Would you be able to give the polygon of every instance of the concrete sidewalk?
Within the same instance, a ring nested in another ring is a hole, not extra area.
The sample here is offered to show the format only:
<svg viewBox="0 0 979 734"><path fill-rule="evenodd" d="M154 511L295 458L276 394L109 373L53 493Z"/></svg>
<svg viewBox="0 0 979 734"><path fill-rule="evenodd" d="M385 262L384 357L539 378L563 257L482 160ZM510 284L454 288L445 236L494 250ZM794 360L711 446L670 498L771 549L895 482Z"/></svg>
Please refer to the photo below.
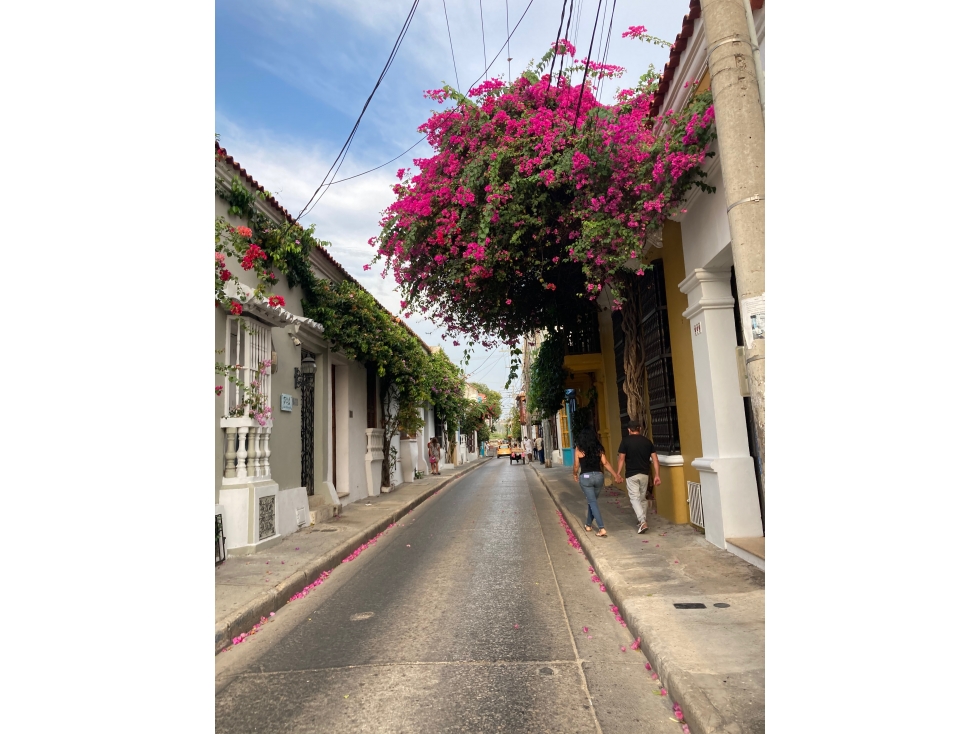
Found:
<svg viewBox="0 0 979 734"><path fill-rule="evenodd" d="M266 551L244 556L230 556L215 569L215 654L230 645L234 637L248 631L264 617L285 605L289 598L316 580L322 572L337 567L345 557L455 479L477 468L491 459L482 458L459 467L444 467L440 476L427 475L421 479L399 485L389 493L345 505L340 517L298 531Z"/></svg>
<svg viewBox="0 0 979 734"><path fill-rule="evenodd" d="M568 466L546 469L536 463L532 465L569 524L633 635L642 639L642 648L673 700L681 705L685 719L694 733L758 734L764 731L764 572L743 560L708 543L692 526L676 526L655 515L647 515L648 532L637 535L637 522L626 492L610 487L603 490L598 500L608 536L601 539L583 529L587 503ZM704 608L676 608L677 604L704 604Z"/></svg>

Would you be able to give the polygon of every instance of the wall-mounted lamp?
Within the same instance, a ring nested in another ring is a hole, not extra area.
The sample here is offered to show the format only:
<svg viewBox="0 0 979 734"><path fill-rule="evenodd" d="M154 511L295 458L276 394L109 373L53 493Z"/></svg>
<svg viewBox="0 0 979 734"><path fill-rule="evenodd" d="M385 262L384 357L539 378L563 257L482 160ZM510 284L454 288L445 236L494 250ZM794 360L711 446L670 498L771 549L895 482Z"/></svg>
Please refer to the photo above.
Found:
<svg viewBox="0 0 979 734"><path fill-rule="evenodd" d="M314 358L307 356L301 360L301 367L294 368L294 387L298 390L301 388L302 382L307 376L313 375L316 371L316 364Z"/></svg>

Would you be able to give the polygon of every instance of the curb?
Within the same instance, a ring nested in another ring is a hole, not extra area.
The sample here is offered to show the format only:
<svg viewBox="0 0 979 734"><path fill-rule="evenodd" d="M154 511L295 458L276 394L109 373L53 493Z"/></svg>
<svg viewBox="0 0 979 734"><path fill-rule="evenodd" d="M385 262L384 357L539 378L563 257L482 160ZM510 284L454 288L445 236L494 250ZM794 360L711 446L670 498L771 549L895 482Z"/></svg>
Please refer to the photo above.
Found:
<svg viewBox="0 0 979 734"><path fill-rule="evenodd" d="M666 649L661 639L654 631L637 623L630 603L621 601L618 574L610 569L607 561L595 557L590 539L582 538L575 526L569 522L568 524L589 561L603 581L608 595L619 611L632 635L642 639L642 649L666 689L670 698L682 707L685 721L694 734L710 734L721 731L741 732L741 728L734 721L728 721L709 700L690 674L680 668L672 658L656 651ZM534 466L535 472L556 506L567 518L571 512L559 500L547 479ZM727 724L733 725L729 730Z"/></svg>
<svg viewBox="0 0 979 734"><path fill-rule="evenodd" d="M284 606L292 596L310 584L324 572L338 567L343 559L360 546L398 520L440 490L484 464L486 459L474 462L458 473L433 486L407 504L381 519L376 520L372 525L354 535L332 551L311 561L304 567L216 623L215 632L215 656L230 645L234 637L249 630L263 618Z"/></svg>

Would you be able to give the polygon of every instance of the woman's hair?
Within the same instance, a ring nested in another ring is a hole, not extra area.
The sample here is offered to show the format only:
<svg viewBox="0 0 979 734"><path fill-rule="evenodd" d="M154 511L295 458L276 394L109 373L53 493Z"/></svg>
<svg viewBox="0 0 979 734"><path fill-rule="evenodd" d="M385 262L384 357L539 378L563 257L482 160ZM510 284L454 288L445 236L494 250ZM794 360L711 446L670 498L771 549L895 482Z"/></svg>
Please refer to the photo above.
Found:
<svg viewBox="0 0 979 734"><path fill-rule="evenodd" d="M576 437L575 442L576 446L587 456L598 456L604 453L604 449L594 429L590 427L587 427L582 429Z"/></svg>

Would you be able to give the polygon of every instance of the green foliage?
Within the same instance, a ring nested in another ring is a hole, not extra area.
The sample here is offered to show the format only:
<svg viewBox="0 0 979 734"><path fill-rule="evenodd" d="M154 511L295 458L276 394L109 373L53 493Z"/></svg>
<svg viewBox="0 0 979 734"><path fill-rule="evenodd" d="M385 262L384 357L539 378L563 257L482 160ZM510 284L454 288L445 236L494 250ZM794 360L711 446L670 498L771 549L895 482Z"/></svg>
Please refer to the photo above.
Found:
<svg viewBox="0 0 979 734"><path fill-rule="evenodd" d="M216 181L216 192L229 203L229 212L248 221L252 232L247 242L232 242L241 248L252 242L267 254L271 265L284 275L290 287L300 287L303 293L303 313L324 326L324 339L347 356L362 363L374 363L380 380L382 427L384 434L384 462L382 466L382 483L389 483L391 461L392 437L402 431L413 436L423 425L417 410L430 400L439 415L451 426L458 425L465 413L464 378L461 371L440 350L430 355L418 338L357 283L349 281L337 283L318 278L312 270L310 256L314 248L327 248L331 243L315 238L314 226L304 227L291 222L275 223L255 206L255 195L235 176L229 188ZM216 243L228 226L222 219L216 222ZM216 295L220 284L216 278Z"/></svg>
<svg viewBox="0 0 979 734"><path fill-rule="evenodd" d="M564 346L563 342L557 334L549 333L544 338L530 369L530 381L528 395L528 410L532 413L538 413L542 416L550 416L559 411L564 401L565 391Z"/></svg>

